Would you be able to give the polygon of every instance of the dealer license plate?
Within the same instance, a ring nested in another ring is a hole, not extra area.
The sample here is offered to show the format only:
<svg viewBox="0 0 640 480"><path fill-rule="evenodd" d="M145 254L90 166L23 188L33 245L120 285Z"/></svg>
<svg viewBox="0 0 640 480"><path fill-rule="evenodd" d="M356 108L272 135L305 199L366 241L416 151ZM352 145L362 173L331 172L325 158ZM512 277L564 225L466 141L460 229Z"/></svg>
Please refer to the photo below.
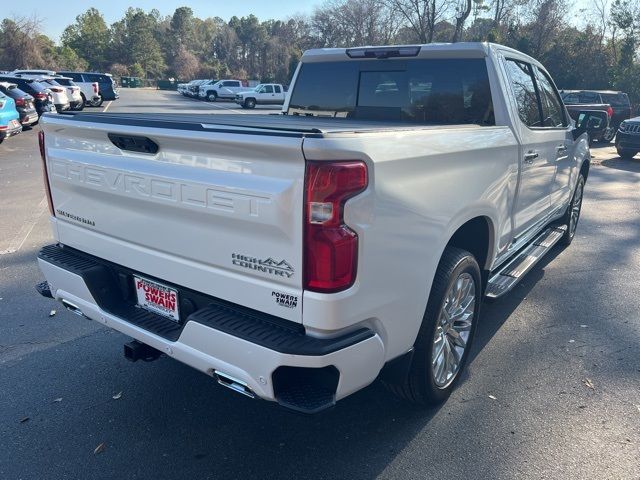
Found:
<svg viewBox="0 0 640 480"><path fill-rule="evenodd" d="M134 275L134 280L137 297L137 302L139 306L150 311L179 322L178 294L177 290L171 288L153 281L148 280Z"/></svg>

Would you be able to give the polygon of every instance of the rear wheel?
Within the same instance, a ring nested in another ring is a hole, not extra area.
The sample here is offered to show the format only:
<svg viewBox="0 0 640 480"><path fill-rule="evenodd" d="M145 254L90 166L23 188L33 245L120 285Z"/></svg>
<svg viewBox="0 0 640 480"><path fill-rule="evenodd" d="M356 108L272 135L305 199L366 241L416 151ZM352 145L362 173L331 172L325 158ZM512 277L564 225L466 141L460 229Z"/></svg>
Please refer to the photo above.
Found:
<svg viewBox="0 0 640 480"><path fill-rule="evenodd" d="M422 323L414 347L414 354L407 378L401 383L387 384L388 388L397 395L416 404L431 405L440 403L448 398L466 362L475 331L481 303L481 282L480 269L476 260L472 254L464 250L447 246L438 266Z"/></svg>
<svg viewBox="0 0 640 480"><path fill-rule="evenodd" d="M582 172L579 176L578 181L575 188L573 197L567 209L562 224L566 226L566 230L560 242L566 246L570 245L575 235L581 212L585 182L584 175L583 177Z"/></svg>
<svg viewBox="0 0 640 480"><path fill-rule="evenodd" d="M621 158L626 159L631 159L638 153L637 151L620 148L617 148L617 153Z"/></svg>
<svg viewBox="0 0 640 480"><path fill-rule="evenodd" d="M612 127L608 127L610 128L607 128L603 134L603 135L599 141L599 143L611 143L615 137L616 133L616 129Z"/></svg>
<svg viewBox="0 0 640 480"><path fill-rule="evenodd" d="M88 104L92 107L100 107L103 103L103 99L101 95L99 95L97 99L89 101Z"/></svg>

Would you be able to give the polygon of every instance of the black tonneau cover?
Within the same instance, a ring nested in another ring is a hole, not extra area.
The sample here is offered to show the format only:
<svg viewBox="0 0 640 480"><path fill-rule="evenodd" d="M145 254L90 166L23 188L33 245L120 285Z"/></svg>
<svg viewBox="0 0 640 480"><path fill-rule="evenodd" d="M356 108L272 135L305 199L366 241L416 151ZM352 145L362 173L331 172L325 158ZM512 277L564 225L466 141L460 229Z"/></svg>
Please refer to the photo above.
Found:
<svg viewBox="0 0 640 480"><path fill-rule="evenodd" d="M251 114L185 114L151 113L92 113L66 112L55 116L83 122L186 130L228 132L239 133L237 129L242 129L244 133L305 137L320 137L333 133L359 133L392 130L418 130L434 128L435 126L395 122L354 120L350 119L273 114L269 115ZM436 128L447 128L440 125Z"/></svg>

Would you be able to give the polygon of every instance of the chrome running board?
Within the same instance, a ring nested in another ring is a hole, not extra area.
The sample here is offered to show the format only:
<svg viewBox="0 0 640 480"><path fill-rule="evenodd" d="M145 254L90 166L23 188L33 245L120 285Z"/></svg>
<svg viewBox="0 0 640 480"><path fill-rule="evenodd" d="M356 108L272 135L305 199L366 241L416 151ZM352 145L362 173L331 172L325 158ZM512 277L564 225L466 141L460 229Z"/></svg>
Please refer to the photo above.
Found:
<svg viewBox="0 0 640 480"><path fill-rule="evenodd" d="M488 281L485 296L490 299L497 299L504 295L513 289L519 282L551 249L562 237L566 231L567 226L562 226L552 227L548 228L540 234L510 261L496 272L493 272Z"/></svg>

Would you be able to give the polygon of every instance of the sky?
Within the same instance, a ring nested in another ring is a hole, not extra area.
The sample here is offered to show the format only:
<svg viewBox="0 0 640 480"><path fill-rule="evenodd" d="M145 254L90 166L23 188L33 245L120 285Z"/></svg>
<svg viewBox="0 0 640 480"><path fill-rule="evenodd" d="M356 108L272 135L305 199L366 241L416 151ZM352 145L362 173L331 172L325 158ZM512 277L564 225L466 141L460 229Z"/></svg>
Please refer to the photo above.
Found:
<svg viewBox="0 0 640 480"><path fill-rule="evenodd" d="M313 12L314 7L322 4L325 0L242 0L238 1L220 0L184 0L180 1L168 0L109 0L97 2L62 0L55 2L45 3L41 0L22 0L9 3L9 7L4 6L0 12L0 18L16 16L27 16L35 14L41 19L43 32L55 41L59 41L61 34L65 27L74 22L76 16L93 7L97 8L104 16L106 21L109 25L122 17L127 8L131 6L141 8L148 11L154 8L158 9L162 15L171 15L178 6L188 6L192 8L196 16L202 18L218 16L226 20L233 16L246 16L250 14L256 15L260 20L271 19L284 19L298 13L309 14ZM574 0L574 10L587 7L591 4L593 0Z"/></svg>
<svg viewBox="0 0 640 480"><path fill-rule="evenodd" d="M189 6L197 17L203 18L218 16L226 20L234 16L246 16L253 13L260 19L285 19L297 13L309 14L313 12L314 6L321 4L323 0L242 0L238 1L220 0L184 0L180 1L168 0L103 0L99 2L62 0L57 2L42 2L42 0L22 0L11 2L0 10L0 18L16 16L27 16L35 14L43 21L42 26L43 32L57 42L64 28L75 21L75 17L92 7L97 8L103 15L107 24L111 24L121 18L130 6L148 11L154 8L158 9L162 15L171 15L179 6Z"/></svg>

